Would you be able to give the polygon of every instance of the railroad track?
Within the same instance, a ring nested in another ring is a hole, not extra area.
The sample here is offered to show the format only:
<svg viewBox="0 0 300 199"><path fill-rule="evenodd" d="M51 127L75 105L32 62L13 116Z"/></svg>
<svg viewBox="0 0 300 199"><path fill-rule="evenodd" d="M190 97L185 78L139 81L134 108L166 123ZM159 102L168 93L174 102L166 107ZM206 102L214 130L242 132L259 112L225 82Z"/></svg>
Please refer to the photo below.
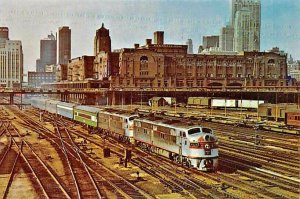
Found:
<svg viewBox="0 0 300 199"><path fill-rule="evenodd" d="M95 182L99 187L104 186L108 187L108 189L117 194L118 198L152 198L152 196L117 174L112 170L99 163L77 148L77 149L80 154L82 159L79 161L82 161L93 176ZM57 144L57 139L61 139L48 129L43 126L25 114L20 112L17 110L11 109L12 112L17 115L20 116L25 123L25 125L29 127L33 130L38 132L46 138L51 140L52 142ZM65 146L73 147L70 143L66 142L62 139ZM68 153L70 152L66 150ZM53 123L53 118L52 121Z"/></svg>
<svg viewBox="0 0 300 199"><path fill-rule="evenodd" d="M14 175L17 170L16 166L19 158L20 154L15 151L12 139L12 137L8 146L5 151L2 155L0 161L0 175L8 175L8 178L1 178L2 184L6 187L2 190L4 191L0 193L0 197L2 198L6 198L8 194L8 192L12 183Z"/></svg>
<svg viewBox="0 0 300 199"><path fill-rule="evenodd" d="M34 151L30 144L25 141L17 130L11 125L7 128L7 132L12 139L13 143L17 146L21 156L23 160L23 166L25 162L26 165L31 172L33 174L38 185L37 191L40 196L47 198L71 198L70 196L62 185L60 181L56 178L52 171L48 168L46 164Z"/></svg>
<svg viewBox="0 0 300 199"><path fill-rule="evenodd" d="M245 182L242 180L235 179L235 177L231 175L227 175L223 173L213 174L199 173L199 172L194 175L199 175L204 176L215 181L215 182L225 184L225 186L233 187L242 191L247 194L251 195L253 192L257 193L257 197L272 198L281 197L285 198L281 191L279 193L272 191L267 191L268 187L260 187L260 183L268 183L269 186L274 186L288 191L291 192L296 191L291 187L283 187L282 185L274 183L276 179L275 178L273 184L271 180L269 181L265 181L262 179L262 175L256 172L254 172L248 168L249 169L243 170L236 170L236 172L241 172L245 176L252 176L253 180L254 178L257 183L258 181L257 185L253 185L253 183ZM174 190L179 187L179 188L182 187L184 189L189 190L188 187L184 187L184 183L183 185L175 181L174 180L173 187L174 185ZM87 140L91 142L95 141L93 140L89 140L88 136L83 136L83 132L77 132L76 135L79 136L79 134ZM238 162L231 162L237 167L241 167ZM231 158L227 158L223 161L230 160L235 160L234 158L230 157ZM232 194L231 196L232 198L236 195ZM270 175L268 176L273 176L273 179L275 175ZM70 133L75 134L73 131ZM96 139L94 138L89 138L92 139ZM169 164L173 164L175 163L171 163ZM175 168L179 166L177 164L177 166ZM291 185L293 184L289 184L287 185ZM161 160L160 158L157 159ZM215 186L214 189L216 189ZM221 194L220 191L219 194ZM230 194L227 195L230 196ZM71 121L70 124L72 123ZM154 171L149 171L152 172ZM247 171L252 171L250 172ZM174 184L176 185L175 187Z"/></svg>
<svg viewBox="0 0 300 199"><path fill-rule="evenodd" d="M62 151L64 153L66 162L67 162L70 174L68 175L72 176L73 181L70 184L74 183L74 186L70 186L70 190L72 190L72 198L100 198L102 197L98 188L95 183L95 181L90 172L83 161L76 145L75 145L71 136L65 127L60 125L59 126L58 122L54 123L56 131L60 139L60 143L59 144ZM69 142L69 145L64 144Z"/></svg>

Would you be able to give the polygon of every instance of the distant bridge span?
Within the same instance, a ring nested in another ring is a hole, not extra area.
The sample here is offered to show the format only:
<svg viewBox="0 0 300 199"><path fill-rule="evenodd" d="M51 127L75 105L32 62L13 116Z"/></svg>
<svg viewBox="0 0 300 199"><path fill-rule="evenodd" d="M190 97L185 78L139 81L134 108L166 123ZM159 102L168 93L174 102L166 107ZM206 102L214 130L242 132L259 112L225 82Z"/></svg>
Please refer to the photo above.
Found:
<svg viewBox="0 0 300 199"><path fill-rule="evenodd" d="M0 89L0 97L2 95L10 96L10 104L13 104L13 97L17 95L22 95L26 94L35 95L52 95L54 94L59 95L62 101L69 101L71 95L78 94L83 94L88 98L98 99L102 97L107 99L108 104L117 104L126 103L132 101L142 101L146 102L150 97L157 96L164 97L162 96L176 97L179 102L187 101L188 97L202 96L205 97L221 98L250 99L258 99L265 100L272 103L280 103L284 102L295 103L300 103L300 86L287 86L277 87L273 86L263 87L218 87L199 87L195 88L191 87L165 88L155 88L125 87L103 88L72 88L50 89L28 88Z"/></svg>

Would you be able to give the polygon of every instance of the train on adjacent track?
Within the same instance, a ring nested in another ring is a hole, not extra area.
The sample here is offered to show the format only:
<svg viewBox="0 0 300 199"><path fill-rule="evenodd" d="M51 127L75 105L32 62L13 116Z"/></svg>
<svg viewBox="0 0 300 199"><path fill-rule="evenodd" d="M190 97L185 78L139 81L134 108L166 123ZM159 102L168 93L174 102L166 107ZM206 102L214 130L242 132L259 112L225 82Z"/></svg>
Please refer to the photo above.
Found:
<svg viewBox="0 0 300 199"><path fill-rule="evenodd" d="M189 97L187 102L187 106L201 107L212 108L221 109L226 107L227 108L249 109L249 110L253 109L257 109L259 105L260 104L264 103L264 100L251 100L231 99L218 98L204 97Z"/></svg>
<svg viewBox="0 0 300 199"><path fill-rule="evenodd" d="M169 120L165 118L150 116L140 116L134 113L129 113L124 111L109 109L105 109L89 106L80 105L42 98L31 98L31 105L41 110L67 118L84 124L100 133L106 134L117 138L122 141L133 143L145 150L150 151L165 156L178 163L204 171L213 171L217 170L218 162L218 138L213 134L213 130L207 127L196 125L179 120Z"/></svg>
<svg viewBox="0 0 300 199"><path fill-rule="evenodd" d="M300 128L300 111L294 110L296 111L287 111L285 114L285 124L289 127L295 127Z"/></svg>

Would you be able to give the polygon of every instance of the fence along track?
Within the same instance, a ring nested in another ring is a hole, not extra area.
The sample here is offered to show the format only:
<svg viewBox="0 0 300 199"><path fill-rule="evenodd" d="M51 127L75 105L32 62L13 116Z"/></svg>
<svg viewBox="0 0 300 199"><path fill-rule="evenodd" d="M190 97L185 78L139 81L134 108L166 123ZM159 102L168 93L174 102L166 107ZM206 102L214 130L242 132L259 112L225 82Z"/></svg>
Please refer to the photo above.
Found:
<svg viewBox="0 0 300 199"><path fill-rule="evenodd" d="M71 198L70 196L55 177L45 164L33 150L27 142L23 139L21 137L18 131L13 127L13 129L8 129L7 131L11 136L14 143L17 146L21 156L31 171L38 183L42 193L45 198ZM19 144L13 137L13 133L17 134L21 140L21 147L17 144ZM13 130L14 132L9 131L9 130Z"/></svg>

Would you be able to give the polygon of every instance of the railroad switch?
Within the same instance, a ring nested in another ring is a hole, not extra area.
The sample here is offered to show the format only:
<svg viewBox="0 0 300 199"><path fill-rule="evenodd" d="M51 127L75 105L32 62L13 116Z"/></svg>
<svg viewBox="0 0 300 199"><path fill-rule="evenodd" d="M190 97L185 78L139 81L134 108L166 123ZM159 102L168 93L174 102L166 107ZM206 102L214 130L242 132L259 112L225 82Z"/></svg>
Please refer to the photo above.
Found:
<svg viewBox="0 0 300 199"><path fill-rule="evenodd" d="M230 186L223 182L224 183L222 183L220 188L222 189L220 190L225 190L230 187Z"/></svg>
<svg viewBox="0 0 300 199"><path fill-rule="evenodd" d="M53 159L54 158L50 155L47 155L46 158L46 160L52 161Z"/></svg>
<svg viewBox="0 0 300 199"><path fill-rule="evenodd" d="M38 139L44 139L44 136L42 134L38 134Z"/></svg>
<svg viewBox="0 0 300 199"><path fill-rule="evenodd" d="M137 179L138 181L142 178L138 175L140 174L139 171L136 172L137 176Z"/></svg>

